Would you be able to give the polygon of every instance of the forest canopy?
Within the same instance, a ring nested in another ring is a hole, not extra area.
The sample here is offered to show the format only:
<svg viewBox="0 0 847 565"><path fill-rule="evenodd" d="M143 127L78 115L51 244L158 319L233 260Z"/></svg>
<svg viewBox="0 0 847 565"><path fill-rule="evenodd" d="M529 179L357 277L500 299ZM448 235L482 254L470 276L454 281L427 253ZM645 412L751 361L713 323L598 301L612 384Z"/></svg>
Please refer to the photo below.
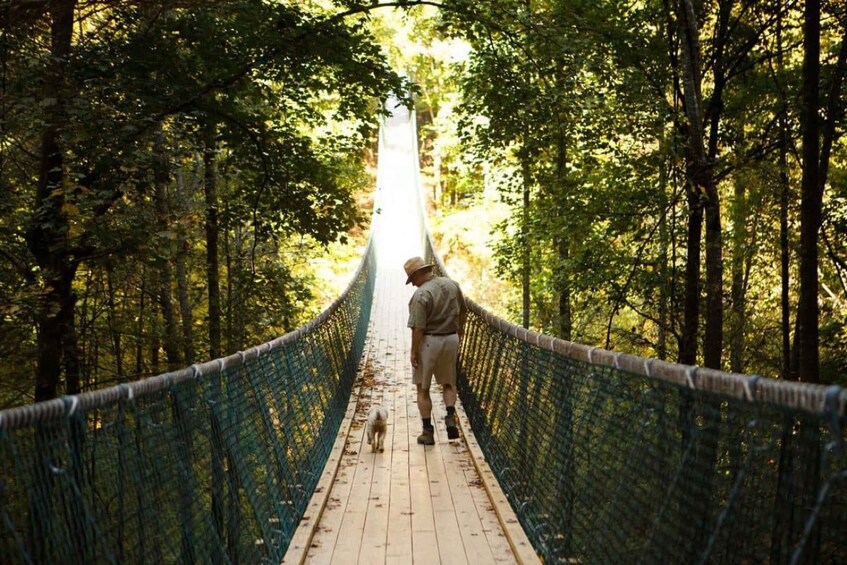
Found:
<svg viewBox="0 0 847 565"><path fill-rule="evenodd" d="M365 213L356 197L369 185L364 162L386 96L407 97L408 87L390 68L362 19L346 7L303 2L205 1L87 2L2 2L2 99L0 103L0 347L3 405L24 403L147 376L242 349L284 333L315 314L309 279L296 275L297 262L360 226Z"/></svg>
<svg viewBox="0 0 847 565"><path fill-rule="evenodd" d="M449 66L419 55L410 62L423 94L418 98L425 176L431 180L435 217L478 218L496 202L509 208L488 239L493 252L491 265L471 250L478 248L468 221L443 219L439 249L449 258L471 251L475 258L458 269L481 283L472 296L491 296L490 306L529 328L594 346L737 372L823 383L847 383L847 196L844 131L847 7L843 2L775 0L646 1L500 0L477 2L456 0L428 13L415 30L416 52L439 47L446 38L467 43L469 56Z"/></svg>

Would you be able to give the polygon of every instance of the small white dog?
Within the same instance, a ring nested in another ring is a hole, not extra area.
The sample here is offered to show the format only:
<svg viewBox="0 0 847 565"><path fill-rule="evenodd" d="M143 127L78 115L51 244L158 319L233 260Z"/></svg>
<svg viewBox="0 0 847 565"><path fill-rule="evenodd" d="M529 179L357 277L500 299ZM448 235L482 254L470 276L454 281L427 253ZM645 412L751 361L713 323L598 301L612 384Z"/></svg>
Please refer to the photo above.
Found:
<svg viewBox="0 0 847 565"><path fill-rule="evenodd" d="M388 412L384 407L377 405L373 405L368 414L366 428L368 444L372 446L372 451L384 452L384 440L386 432L388 416Z"/></svg>

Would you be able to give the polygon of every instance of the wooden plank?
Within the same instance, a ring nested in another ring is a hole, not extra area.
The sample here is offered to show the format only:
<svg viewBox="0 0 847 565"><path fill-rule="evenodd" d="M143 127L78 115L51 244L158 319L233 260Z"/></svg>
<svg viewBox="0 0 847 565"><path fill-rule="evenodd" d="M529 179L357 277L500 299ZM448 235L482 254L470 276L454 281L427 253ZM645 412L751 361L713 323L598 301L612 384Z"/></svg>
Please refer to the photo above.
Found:
<svg viewBox="0 0 847 565"><path fill-rule="evenodd" d="M449 457L449 453L453 451L455 442L447 439L444 424L445 410L440 386L434 387L431 393L433 400L433 420L439 440L434 449L426 453L427 465L440 555L442 562L462 564L469 563L455 505L451 493L451 483L464 482L465 478L459 467L445 464L445 456Z"/></svg>
<svg viewBox="0 0 847 565"><path fill-rule="evenodd" d="M423 446L416 443L417 436L420 432L420 427L416 402L416 393L410 384L410 392L407 398L407 411L410 415L407 436L410 445L409 456L409 469L412 517L412 540L413 562L424 563L435 563L440 562L431 495L426 463L426 451L437 449L437 446Z"/></svg>
<svg viewBox="0 0 847 565"><path fill-rule="evenodd" d="M358 487L357 480L361 481L361 472L358 457L363 435L360 419L354 422L356 429L352 429L346 445L339 475L333 485L331 498L331 502L327 507L322 517L307 555L306 562L315 563L330 563L340 536L344 530L345 521L349 522L352 518L347 515L355 509L350 505Z"/></svg>
<svg viewBox="0 0 847 565"><path fill-rule="evenodd" d="M333 485L340 469L344 450L357 404L360 387L356 386L351 396L347 408L334 444L312 497L294 535L282 563L287 564L301 564L305 562L306 556L325 510L330 499Z"/></svg>
<svg viewBox="0 0 847 565"><path fill-rule="evenodd" d="M438 543L435 527L434 516L430 500L425 466L416 465L410 468L412 519L412 542L413 562L426 563L440 562Z"/></svg>
<svg viewBox="0 0 847 565"><path fill-rule="evenodd" d="M500 524L490 499L474 467L470 472L473 479L469 480L470 492L481 521L484 535L496 563L516 563L516 559L508 540Z"/></svg>
<svg viewBox="0 0 847 565"><path fill-rule="evenodd" d="M384 452L374 451L372 446L363 443L361 457L372 459L373 472L371 478L370 491L366 506L366 513L358 559L358 563L375 563L384 562L387 548L387 533L389 518L391 467L393 449L389 441ZM386 436L393 431L392 417L394 410L392 394L388 390L384 375L374 377L375 383L371 399L372 405L379 404L389 411L389 421L386 431Z"/></svg>
<svg viewBox="0 0 847 565"><path fill-rule="evenodd" d="M527 564L537 564L541 562L512 509L493 473L486 462L481 449L469 425L466 414L459 402L456 409L459 416L459 421L470 455L479 477L487 493L499 523L513 552L517 562L522 565Z"/></svg>
<svg viewBox="0 0 847 565"><path fill-rule="evenodd" d="M350 458L355 460L355 471L352 483L352 487L341 523L333 554L340 557L345 555L348 561L351 555L358 555L361 547L365 523L376 461L365 438L365 423L367 416L367 411L370 405L370 399L364 400L361 397L355 418L360 422L355 438L351 438Z"/></svg>
<svg viewBox="0 0 847 565"><path fill-rule="evenodd" d="M449 449L444 450L443 454L445 466L461 476L455 479L451 477L448 482L465 551L469 563L495 563L495 555L485 532L485 526L479 513L471 491L474 479L478 485L479 481L463 440L461 439L452 443ZM507 559L514 559L510 547L504 543L505 547L498 546L498 551L503 552ZM481 487L476 489L482 491Z"/></svg>
<svg viewBox="0 0 847 565"><path fill-rule="evenodd" d="M412 514L409 469L409 460L408 415L406 403L406 392L409 386L399 383L396 378L393 385L395 406L391 439L391 449L392 457L389 514L389 521L387 529L387 538L386 563L406 564L412 562Z"/></svg>
<svg viewBox="0 0 847 565"><path fill-rule="evenodd" d="M372 375L363 373L358 377L361 385L357 391L355 409L350 423L338 474L332 485L332 491L328 505L322 516L306 556L306 562L321 563L331 562L340 535L345 529L345 520L349 523L356 518L355 507L351 507L351 501L357 489L361 490L356 481L361 481L361 473L359 457L364 439L364 429L367 408L365 404L372 386ZM372 369L375 352L373 346L368 346L362 368ZM370 331L368 338L371 343L374 332ZM348 545L350 540L344 540Z"/></svg>

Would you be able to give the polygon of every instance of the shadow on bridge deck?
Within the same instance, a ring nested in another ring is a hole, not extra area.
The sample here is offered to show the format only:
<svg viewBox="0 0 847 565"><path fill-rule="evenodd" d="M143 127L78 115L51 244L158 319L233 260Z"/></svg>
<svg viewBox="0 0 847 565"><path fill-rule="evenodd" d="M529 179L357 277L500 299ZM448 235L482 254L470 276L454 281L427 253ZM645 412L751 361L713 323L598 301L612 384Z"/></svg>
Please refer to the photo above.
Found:
<svg viewBox="0 0 847 565"><path fill-rule="evenodd" d="M459 414L463 424L461 438L449 443L443 423L446 412L438 390L433 390L433 422L436 428L436 446L426 447L415 443L421 427L409 362L411 335L406 327L407 305L413 289L404 285L403 260L422 251L414 126L405 108L398 108L382 129L376 207L373 225L378 264L373 311L364 356L344 422L320 482L287 552L284 563L531 563L539 561L480 452L459 404ZM372 403L387 407L390 417L384 453L373 453L365 437L365 417Z"/></svg>

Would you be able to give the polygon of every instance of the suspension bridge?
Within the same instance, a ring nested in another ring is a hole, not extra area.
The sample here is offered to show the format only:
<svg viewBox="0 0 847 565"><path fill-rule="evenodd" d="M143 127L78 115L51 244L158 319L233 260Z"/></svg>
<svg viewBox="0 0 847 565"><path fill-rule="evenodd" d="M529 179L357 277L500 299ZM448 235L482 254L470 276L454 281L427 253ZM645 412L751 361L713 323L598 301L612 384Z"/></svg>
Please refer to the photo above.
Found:
<svg viewBox="0 0 847 565"><path fill-rule="evenodd" d="M436 446L419 446L413 441L420 428L408 366L410 337L404 323L409 295L401 265L410 255L425 255L445 271L428 237L418 191L414 122L404 108L397 108L381 130L377 193L370 241L351 283L327 310L304 327L246 351L145 380L0 412L0 563L538 563L847 563L847 457L844 452L846 390L721 372L621 354L551 338L510 324L469 301L470 314L460 351L459 376L461 439L448 442L443 426L444 406L435 405ZM391 415L385 453L373 453L364 441L364 417L374 402L388 407Z"/></svg>

